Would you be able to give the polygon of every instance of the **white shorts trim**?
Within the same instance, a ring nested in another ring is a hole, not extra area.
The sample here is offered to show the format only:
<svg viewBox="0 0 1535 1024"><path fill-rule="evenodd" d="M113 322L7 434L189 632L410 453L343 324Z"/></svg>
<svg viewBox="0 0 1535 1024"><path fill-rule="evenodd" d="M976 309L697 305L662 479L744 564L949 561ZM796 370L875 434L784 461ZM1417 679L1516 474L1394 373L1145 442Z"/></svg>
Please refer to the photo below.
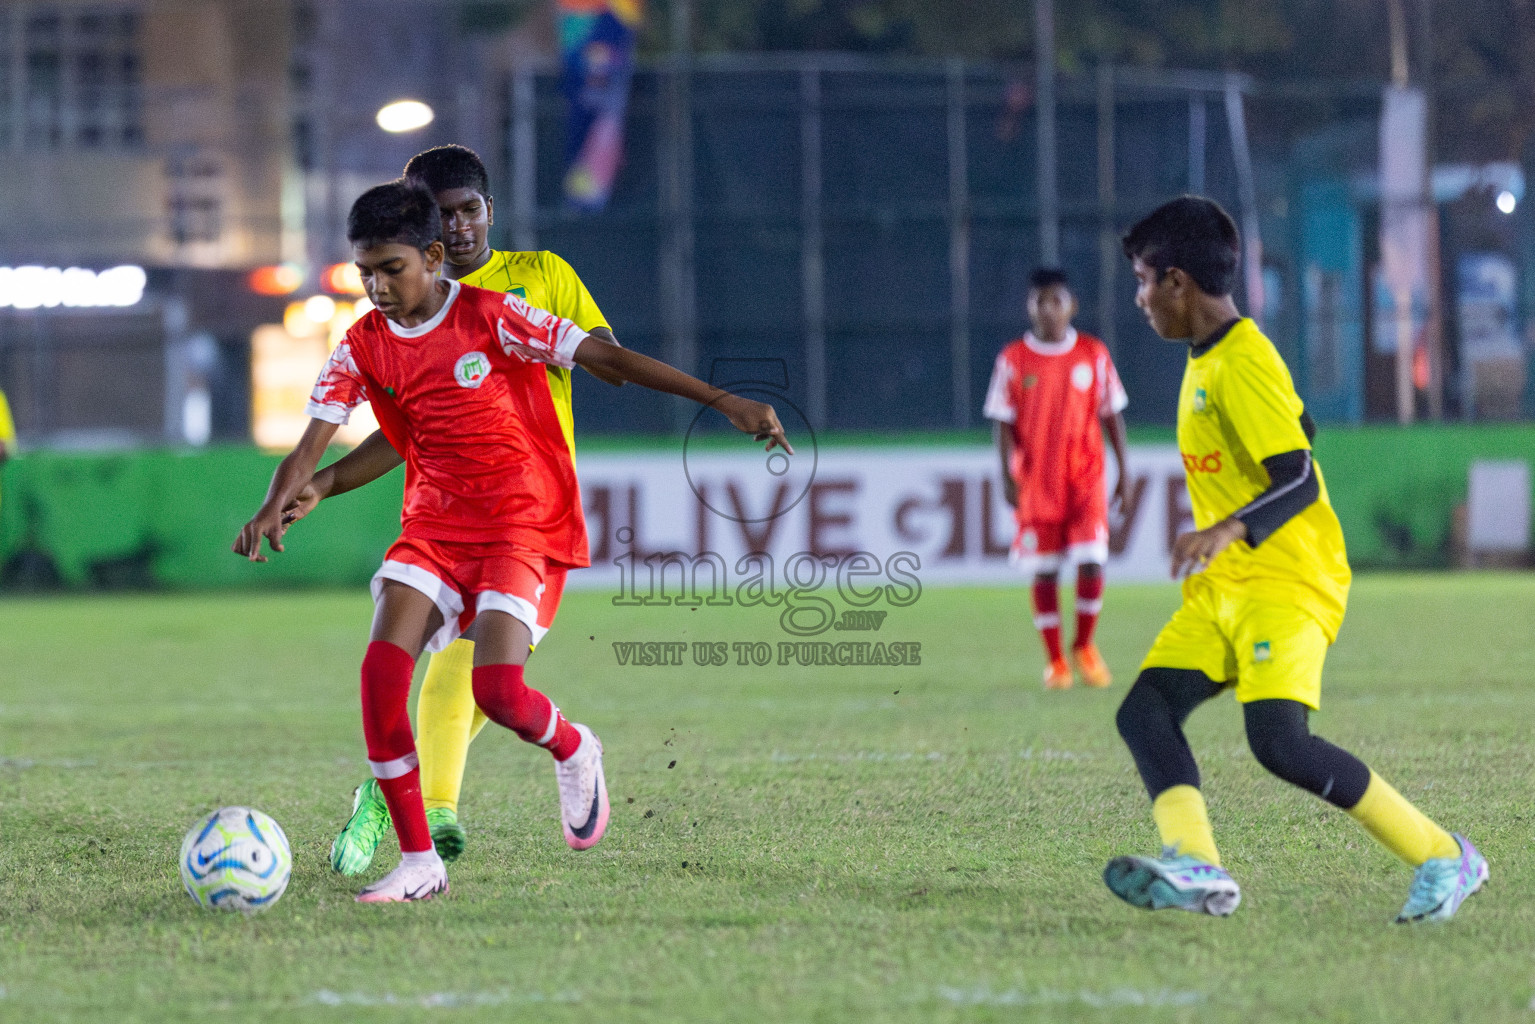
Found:
<svg viewBox="0 0 1535 1024"><path fill-rule="evenodd" d="M444 624L427 642L426 649L434 653L443 650L460 636L459 618L464 609L463 601L456 589L426 569L396 560L386 560L372 579L370 587L375 603L380 600L384 580L391 580L408 586L428 596L443 616Z"/></svg>
<svg viewBox="0 0 1535 1024"><path fill-rule="evenodd" d="M1069 545L1065 552L1044 553L1020 551L1016 545L1009 551L1009 563L1023 574L1030 575L1058 572L1068 560L1075 565L1090 563L1103 565L1108 561L1109 553L1107 540L1097 540Z"/></svg>
<svg viewBox="0 0 1535 1024"><path fill-rule="evenodd" d="M508 593L492 591L483 591L477 597L476 614L488 611L504 612L525 625L530 630L532 646L536 647L547 633L549 628L538 625L538 609L534 604L526 599Z"/></svg>
<svg viewBox="0 0 1535 1024"><path fill-rule="evenodd" d="M1067 551L1067 557L1076 564L1092 563L1102 565L1108 561L1109 551L1107 540L1095 540L1093 541L1069 545Z"/></svg>
<svg viewBox="0 0 1535 1024"><path fill-rule="evenodd" d="M369 764L375 779L387 780L402 777L418 767L419 763L418 754L413 750L410 754L388 761L381 762L369 760Z"/></svg>
<svg viewBox="0 0 1535 1024"><path fill-rule="evenodd" d="M1021 551L1015 546L1010 549L1009 560L1010 564L1024 574L1031 575L1057 572L1061 567L1064 557L1062 553L1042 553Z"/></svg>

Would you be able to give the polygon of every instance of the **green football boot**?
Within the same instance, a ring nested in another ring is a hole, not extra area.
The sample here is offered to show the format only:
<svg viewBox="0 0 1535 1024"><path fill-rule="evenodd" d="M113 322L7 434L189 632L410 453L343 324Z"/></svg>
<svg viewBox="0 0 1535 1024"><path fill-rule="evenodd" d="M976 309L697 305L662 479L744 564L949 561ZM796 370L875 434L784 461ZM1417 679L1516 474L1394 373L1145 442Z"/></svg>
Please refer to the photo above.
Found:
<svg viewBox="0 0 1535 1024"><path fill-rule="evenodd" d="M458 822L455 808L428 808L425 813L435 848L440 858L445 862L452 862L462 854L467 844L467 835L464 829Z"/></svg>
<svg viewBox="0 0 1535 1024"><path fill-rule="evenodd" d="M345 875L354 876L368 869L384 833L391 825L388 808L376 780L371 778L355 790L352 814L332 845L330 859L332 870Z"/></svg>

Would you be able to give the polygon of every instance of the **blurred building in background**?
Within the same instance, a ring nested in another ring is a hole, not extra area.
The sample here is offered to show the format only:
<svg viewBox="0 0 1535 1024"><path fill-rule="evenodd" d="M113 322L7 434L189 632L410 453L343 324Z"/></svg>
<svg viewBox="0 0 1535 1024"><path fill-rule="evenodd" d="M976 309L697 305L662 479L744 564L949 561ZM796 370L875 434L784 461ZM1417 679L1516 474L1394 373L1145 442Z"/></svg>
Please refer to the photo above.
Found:
<svg viewBox="0 0 1535 1024"><path fill-rule="evenodd" d="M633 80L623 158L605 209L578 209L565 199L567 127L551 13L532 5L464 0L3 0L0 20L0 375L28 446L283 441L296 429L313 369L358 309L343 236L349 202L427 145L458 141L480 150L492 170L498 247L556 249L578 268L624 342L707 375L718 357L780 357L790 369L789 397L817 428L876 430L974 427L993 355L1024 328L1025 280L1042 253L1035 74L1032 66L835 54L672 54L643 61ZM1225 202L1260 246L1239 295L1275 336L1315 414L1333 423L1398 418L1400 373L1410 372L1415 415L1511 419L1533 411L1526 298L1535 279L1521 167L1432 154L1431 186L1440 244L1435 294L1409 301L1411 359L1398 359L1398 298L1381 268L1383 83L1331 86L1217 74L1104 67L1061 77L1055 95L1058 246L1083 305L1078 322L1113 345L1139 423L1171 423L1182 350L1155 339L1136 310L1116 236L1133 218L1174 193L1200 191ZM669 406L577 376L581 430L674 431L681 424ZM404 98L427 104L435 118L415 131L385 132L378 110Z"/></svg>
<svg viewBox="0 0 1535 1024"><path fill-rule="evenodd" d="M289 303L325 292L324 269L345 257L344 216L350 201L363 187L394 176L423 141L463 140L492 150L498 108L482 104L477 88L500 79L480 42L504 28L492 6L451 2L292 2L288 0L118 0L41 2L6 0L0 6L0 254L0 382L15 403L24 443L88 447L165 442L247 441L252 432L252 338L260 325L283 324ZM380 105L405 95L428 101L439 113L432 130L407 138L388 135L374 120ZM102 306L78 286L84 271L142 267L146 286L131 300ZM330 321L308 331L291 315L302 336L329 337Z"/></svg>

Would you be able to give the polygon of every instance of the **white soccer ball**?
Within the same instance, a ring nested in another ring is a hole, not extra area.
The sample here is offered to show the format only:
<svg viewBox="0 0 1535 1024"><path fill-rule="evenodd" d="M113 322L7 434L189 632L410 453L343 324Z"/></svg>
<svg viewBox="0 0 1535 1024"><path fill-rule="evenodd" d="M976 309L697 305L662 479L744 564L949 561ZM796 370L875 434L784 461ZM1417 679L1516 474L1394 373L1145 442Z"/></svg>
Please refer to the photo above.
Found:
<svg viewBox="0 0 1535 1024"><path fill-rule="evenodd" d="M278 900L288 884L292 862L288 840L279 825L264 812L244 807L224 807L201 819L186 835L180 850L180 873L188 893L202 908L251 913L266 909Z"/></svg>

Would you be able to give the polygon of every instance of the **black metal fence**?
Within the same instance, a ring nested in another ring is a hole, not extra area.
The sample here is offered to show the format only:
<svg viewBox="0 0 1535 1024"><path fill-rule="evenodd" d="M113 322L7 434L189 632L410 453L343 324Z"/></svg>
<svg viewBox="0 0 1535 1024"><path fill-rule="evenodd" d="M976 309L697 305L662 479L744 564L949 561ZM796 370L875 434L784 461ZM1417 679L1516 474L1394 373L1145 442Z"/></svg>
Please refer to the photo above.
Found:
<svg viewBox="0 0 1535 1024"><path fill-rule="evenodd" d="M639 72L629 114L626 158L609 209L593 217L561 207L565 112L553 74L528 74L512 83L508 107L508 189L497 210L504 246L555 249L578 269L624 342L707 374L715 358L779 357L791 368L791 396L817 427L878 430L974 426L996 352L1026 328L1026 279L1041 257L1030 73L950 62L877 62L829 54L700 59ZM1225 76L1135 76L1111 72L1062 82L1058 115L1060 254L1080 301L1079 325L1110 342L1135 401L1130 414L1141 421L1171 420L1182 353L1153 337L1137 310L1116 237L1131 219L1173 194L1202 190L1241 212L1236 156L1246 140L1228 130L1227 100L1243 83ZM577 413L583 430L663 430L676 426L655 403L583 379Z"/></svg>

